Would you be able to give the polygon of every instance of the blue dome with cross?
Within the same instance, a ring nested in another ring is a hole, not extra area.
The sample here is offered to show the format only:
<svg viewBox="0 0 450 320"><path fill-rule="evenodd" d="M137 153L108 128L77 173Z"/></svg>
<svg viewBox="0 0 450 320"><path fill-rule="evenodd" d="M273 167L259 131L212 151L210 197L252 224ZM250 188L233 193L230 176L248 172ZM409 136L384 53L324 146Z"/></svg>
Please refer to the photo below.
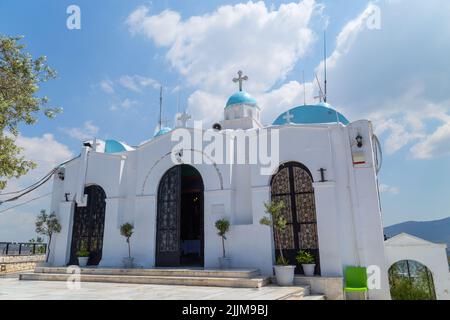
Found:
<svg viewBox="0 0 450 320"><path fill-rule="evenodd" d="M172 129L168 127L163 127L153 135L155 136L153 137L158 137L166 134L172 131Z"/></svg>
<svg viewBox="0 0 450 320"><path fill-rule="evenodd" d="M239 91L234 94L229 98L227 102L226 107L230 107L234 105L243 104L244 104L257 107L257 101L251 95L244 91Z"/></svg>
<svg viewBox="0 0 450 320"><path fill-rule="evenodd" d="M286 112L280 115L273 123L273 125L300 124L321 124L336 123L338 122L344 125L348 125L350 123L346 117L334 109L328 104L324 103L321 103L316 105L308 105L300 106L293 108Z"/></svg>

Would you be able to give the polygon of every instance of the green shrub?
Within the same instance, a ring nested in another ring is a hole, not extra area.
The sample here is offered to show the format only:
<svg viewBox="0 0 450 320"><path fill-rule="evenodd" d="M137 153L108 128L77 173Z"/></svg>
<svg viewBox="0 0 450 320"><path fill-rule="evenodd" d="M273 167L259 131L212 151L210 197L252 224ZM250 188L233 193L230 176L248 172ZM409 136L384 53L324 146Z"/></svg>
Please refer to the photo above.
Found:
<svg viewBox="0 0 450 320"><path fill-rule="evenodd" d="M391 296L393 300L433 300L433 298L430 294L428 289L420 285L412 283L409 278L397 278L394 283L391 287Z"/></svg>
<svg viewBox="0 0 450 320"><path fill-rule="evenodd" d="M306 251L302 250L300 251L299 251L296 257L298 264L314 264L315 262L314 256L310 253Z"/></svg>
<svg viewBox="0 0 450 320"><path fill-rule="evenodd" d="M79 257L89 257L90 253L87 249L85 245L83 244L82 244L76 254L78 258Z"/></svg>

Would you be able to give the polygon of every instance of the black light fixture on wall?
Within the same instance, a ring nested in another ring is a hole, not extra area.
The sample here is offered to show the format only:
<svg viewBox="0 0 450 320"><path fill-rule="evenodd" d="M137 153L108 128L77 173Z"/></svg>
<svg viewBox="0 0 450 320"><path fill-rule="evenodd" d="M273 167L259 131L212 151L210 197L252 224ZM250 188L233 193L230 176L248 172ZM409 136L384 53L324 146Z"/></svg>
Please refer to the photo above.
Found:
<svg viewBox="0 0 450 320"><path fill-rule="evenodd" d="M363 144L363 138L359 133L355 139L357 143L357 147L360 148L362 148Z"/></svg>

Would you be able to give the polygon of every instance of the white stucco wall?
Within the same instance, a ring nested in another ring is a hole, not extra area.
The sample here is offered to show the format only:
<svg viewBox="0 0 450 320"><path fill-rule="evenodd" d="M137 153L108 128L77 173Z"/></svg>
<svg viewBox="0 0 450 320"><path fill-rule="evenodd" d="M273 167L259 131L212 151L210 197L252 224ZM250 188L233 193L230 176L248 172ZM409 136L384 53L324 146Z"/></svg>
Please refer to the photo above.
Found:
<svg viewBox="0 0 450 320"><path fill-rule="evenodd" d="M370 291L369 296L374 299L388 299L389 293L377 185L371 144L372 130L369 121L358 121L347 127L340 125L287 125L279 128L279 156L271 174L275 173L280 164L293 161L301 163L308 168L313 177L317 215L321 270L323 276L342 276L345 266L379 266L382 272L382 289ZM87 171L84 185L97 184L105 190L107 197L103 252L101 266L120 266L122 257L127 256L127 246L119 231L119 226L126 221L135 224L135 232L132 238L132 253L137 264L144 267L153 267L155 263L157 193L159 182L166 171L176 164L171 161L172 150L177 143L170 140L172 135L168 134L151 140L134 150L120 154L106 154L90 151L87 158ZM234 267L247 268L258 268L266 275L272 274L274 254L271 228L260 225L259 221L264 214L263 203L270 200L270 175L261 175L261 165L192 164L201 174L204 184L205 268L218 267L218 258L221 254L221 243L214 227L215 220L227 217L231 222L231 228L226 245ZM71 232L75 197L80 187L80 170L84 168L83 159L78 158L65 167L66 180L54 184L52 206L61 219L63 230L56 238L52 257L54 265L63 265L67 263L70 252ZM353 142L357 133L364 137L364 147L356 151L363 153L366 160L364 165L353 166L352 155L355 150ZM198 145L192 144L192 150L183 150L183 158L198 156L209 142ZM320 181L319 168L326 169L325 182ZM64 193L70 193L69 202L65 202ZM191 134L203 134L192 129ZM227 152L225 143L222 151ZM238 150L234 150L233 158Z"/></svg>
<svg viewBox="0 0 450 320"><path fill-rule="evenodd" d="M426 266L432 272L437 300L450 300L450 275L446 249L448 247L444 244L440 244L432 243L408 234L403 233L385 241L386 257L389 268L390 267L397 262L405 260L410 260L418 262Z"/></svg>

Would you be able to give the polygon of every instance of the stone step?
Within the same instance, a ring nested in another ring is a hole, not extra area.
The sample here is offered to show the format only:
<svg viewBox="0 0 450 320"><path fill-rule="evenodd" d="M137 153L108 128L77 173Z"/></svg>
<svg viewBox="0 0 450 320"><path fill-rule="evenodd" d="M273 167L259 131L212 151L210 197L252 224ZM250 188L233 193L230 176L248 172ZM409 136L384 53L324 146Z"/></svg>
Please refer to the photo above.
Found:
<svg viewBox="0 0 450 320"><path fill-rule="evenodd" d="M80 268L80 273L84 275L106 275L129 276L151 276L174 277L196 277L219 278L239 278L248 279L260 277L260 273L258 269L235 269L223 270L205 269L173 268L132 269L102 268L93 268L88 267L84 268ZM42 274L67 274L67 267L37 267L34 272Z"/></svg>
<svg viewBox="0 0 450 320"><path fill-rule="evenodd" d="M245 288L259 288L270 283L270 278L266 277L252 278L204 277L170 276L118 275L114 275L80 274L80 282L87 282L119 283L138 284L150 284L173 285L200 286L224 287ZM69 274L33 273L25 273L20 275L20 280L54 281L66 281L73 275Z"/></svg>
<svg viewBox="0 0 450 320"><path fill-rule="evenodd" d="M306 297L310 295L310 286L308 285L297 285L291 288L296 288L295 292L289 294L279 299L280 300L302 300Z"/></svg>
<svg viewBox="0 0 450 320"><path fill-rule="evenodd" d="M326 300L326 297L323 295L311 295L303 297L304 298L300 300Z"/></svg>

